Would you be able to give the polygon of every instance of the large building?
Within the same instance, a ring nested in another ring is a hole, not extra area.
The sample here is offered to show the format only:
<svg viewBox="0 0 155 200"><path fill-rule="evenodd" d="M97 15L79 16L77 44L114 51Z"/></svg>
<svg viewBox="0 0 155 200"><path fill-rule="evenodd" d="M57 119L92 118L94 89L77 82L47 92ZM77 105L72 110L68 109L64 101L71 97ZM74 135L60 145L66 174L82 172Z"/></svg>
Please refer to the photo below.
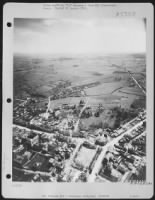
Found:
<svg viewBox="0 0 155 200"><path fill-rule="evenodd" d="M28 141L26 142L32 146L35 144L37 144L39 141L39 135L32 132L27 136L26 141Z"/></svg>

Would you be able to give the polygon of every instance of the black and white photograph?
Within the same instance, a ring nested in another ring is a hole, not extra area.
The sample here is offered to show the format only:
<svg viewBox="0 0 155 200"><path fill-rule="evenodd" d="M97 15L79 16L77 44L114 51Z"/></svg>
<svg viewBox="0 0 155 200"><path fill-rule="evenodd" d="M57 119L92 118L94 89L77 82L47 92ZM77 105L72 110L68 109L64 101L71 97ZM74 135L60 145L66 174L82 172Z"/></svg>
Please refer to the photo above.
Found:
<svg viewBox="0 0 155 200"><path fill-rule="evenodd" d="M85 9L74 7L69 8L69 4L64 12L60 12L65 4L60 3L51 8L52 16L40 14L32 14L27 17L21 12L13 17L11 30L12 34L11 38L12 64L12 84L8 87L12 88L12 121L10 127L10 148L11 158L9 166L11 167L11 183L16 184L22 184L55 183L59 184L72 183L92 183L104 185L113 183L113 187L118 184L133 186L139 184L148 186L153 183L148 181L148 170L151 174L150 161L151 153L148 153L148 134L153 135L147 128L152 126L148 122L148 81L152 81L148 75L148 53L147 30L149 23L147 16L136 16L136 12L133 8L129 12L118 11L102 17L97 8L87 14ZM5 163L10 159L4 154ZM49 8L47 4L44 8L47 13Z"/></svg>
<svg viewBox="0 0 155 200"><path fill-rule="evenodd" d="M13 70L14 80L13 84L14 92L13 101L13 181L31 181L35 182L39 181L64 182L104 182L109 181L113 182L122 181L145 181L146 175L146 57L146 19L117 19L113 18L103 19L79 19L73 18L51 19L28 19L14 18L14 51Z"/></svg>

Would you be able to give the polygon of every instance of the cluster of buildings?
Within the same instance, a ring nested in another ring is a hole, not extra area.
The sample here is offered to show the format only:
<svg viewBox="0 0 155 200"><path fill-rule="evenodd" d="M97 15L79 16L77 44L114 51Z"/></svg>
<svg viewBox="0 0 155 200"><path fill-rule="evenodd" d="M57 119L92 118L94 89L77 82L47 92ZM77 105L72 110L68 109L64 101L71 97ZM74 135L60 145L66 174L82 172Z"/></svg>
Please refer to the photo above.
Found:
<svg viewBox="0 0 155 200"><path fill-rule="evenodd" d="M53 93L50 98L51 100L62 99L60 98L75 97L82 97L80 96L85 95L85 92L82 90L89 88L94 87L100 84L100 82L94 82L86 84L79 85L75 86L71 86L71 83L68 81L59 81L55 84L57 85L52 89Z"/></svg>
<svg viewBox="0 0 155 200"><path fill-rule="evenodd" d="M146 136L145 127L146 129L145 125L141 124L143 125L137 127L136 129L132 130L130 134L127 134L122 137L118 142L118 143L117 147L123 149L121 150L126 150L130 153L138 156L146 156Z"/></svg>
<svg viewBox="0 0 155 200"><path fill-rule="evenodd" d="M102 165L99 172L99 176L100 176L104 179L106 179L113 182L120 181L129 181L135 179L132 177L136 177L135 180L144 181L145 181L146 175L146 139L145 124L142 124L131 131L130 134L126 134L116 143L114 145L111 150L106 152L104 157L102 161Z"/></svg>
<svg viewBox="0 0 155 200"><path fill-rule="evenodd" d="M71 83L68 81L61 81L63 82L59 81L61 82L57 82L57 84L53 90L53 95L51 95L51 100L54 100L62 98L73 97L80 97L84 95L85 95L84 89L85 89L89 88L94 87L100 84L100 82L94 82L86 84L79 85L75 86L71 86Z"/></svg>
<svg viewBox="0 0 155 200"><path fill-rule="evenodd" d="M66 132L66 130L73 130L78 119L81 111L85 104L85 103L82 99L79 103L79 105L74 105L62 104L62 105L52 109L48 109L48 113L47 110L47 103L40 103L40 101L35 98L29 98L23 102L13 109L13 123L19 125L24 126L28 128L35 129L41 131L48 132L50 133L57 130ZM93 114L91 107L87 106L81 114L80 118L88 118L94 115L95 117L99 117L99 114L102 110L101 106L99 105Z"/></svg>
<svg viewBox="0 0 155 200"><path fill-rule="evenodd" d="M37 116L37 115L46 111L46 108L42 106L38 106L39 102L40 101L35 98L27 98L26 100L21 102L18 106L14 107L13 112L13 123L16 124L24 126L28 126L31 119L35 116Z"/></svg>
<svg viewBox="0 0 155 200"><path fill-rule="evenodd" d="M106 129L98 128L88 130L80 128L80 118L90 118L92 115L97 118L102 110L102 105L98 106L93 113L90 106L85 106L85 102L81 100L78 105L73 105L63 104L55 109L47 108L47 104L41 104L40 101L34 98L29 98L18 106L14 108L14 118L13 139L13 170L14 172L13 181L22 181L18 174L22 174L23 180L32 181L53 181L60 182L65 181L82 182L86 182L91 175L98 159L102 154L102 152L106 152L100 164L100 169L98 173L99 177L104 180L115 181L123 181L131 179L136 179L139 173L143 173L145 167L146 145L146 137L145 133L146 125L146 114L145 110L140 111L138 116L127 123L114 130L107 128ZM107 147L113 141L112 150L108 150ZM74 129L77 125L78 129Z"/></svg>
<svg viewBox="0 0 155 200"><path fill-rule="evenodd" d="M58 133L54 135L46 133L42 133L34 132L30 130L23 129L16 127L12 130L14 131L13 142L13 168L17 169L21 171L26 172L29 174L39 174L39 176L55 177L56 181L57 180L63 171L65 165L66 159L67 161L70 157L73 151L76 147L76 141L72 141L69 137L65 137ZM17 180L15 181L18 181L18 177Z"/></svg>

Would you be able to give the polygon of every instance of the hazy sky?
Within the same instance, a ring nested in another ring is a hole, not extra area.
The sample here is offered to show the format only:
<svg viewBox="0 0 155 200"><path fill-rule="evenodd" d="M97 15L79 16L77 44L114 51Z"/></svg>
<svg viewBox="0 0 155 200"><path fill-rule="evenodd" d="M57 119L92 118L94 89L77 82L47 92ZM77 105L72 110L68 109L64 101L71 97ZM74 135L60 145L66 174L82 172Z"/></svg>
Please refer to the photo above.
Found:
<svg viewBox="0 0 155 200"><path fill-rule="evenodd" d="M143 19L109 18L88 19L68 18L54 19L15 19L14 24L14 46L15 52L26 53L49 53L53 54L58 53L71 53L76 54L87 53L85 54L93 53L97 54L110 53L132 53L145 52L146 46L146 36L144 20Z"/></svg>

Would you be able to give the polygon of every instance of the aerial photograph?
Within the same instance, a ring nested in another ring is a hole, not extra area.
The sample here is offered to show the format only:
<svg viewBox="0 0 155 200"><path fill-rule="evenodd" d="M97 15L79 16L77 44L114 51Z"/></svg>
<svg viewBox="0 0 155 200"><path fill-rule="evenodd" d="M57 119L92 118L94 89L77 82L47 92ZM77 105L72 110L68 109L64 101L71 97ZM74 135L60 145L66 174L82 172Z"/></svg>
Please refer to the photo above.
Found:
<svg viewBox="0 0 155 200"><path fill-rule="evenodd" d="M14 32L13 45L14 49L13 62L13 113L12 136L12 181L17 182L73 182L77 183L81 182L90 183L96 182L107 183L111 182L115 183L122 182L126 183L135 182L142 182L146 180L147 159L146 144L146 20L142 18L99 18L95 16L83 18L76 16L71 17L67 16L62 17L57 16L54 18L14 18Z"/></svg>

